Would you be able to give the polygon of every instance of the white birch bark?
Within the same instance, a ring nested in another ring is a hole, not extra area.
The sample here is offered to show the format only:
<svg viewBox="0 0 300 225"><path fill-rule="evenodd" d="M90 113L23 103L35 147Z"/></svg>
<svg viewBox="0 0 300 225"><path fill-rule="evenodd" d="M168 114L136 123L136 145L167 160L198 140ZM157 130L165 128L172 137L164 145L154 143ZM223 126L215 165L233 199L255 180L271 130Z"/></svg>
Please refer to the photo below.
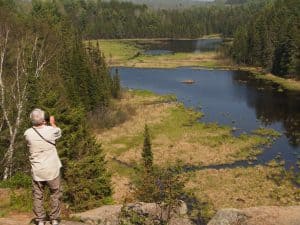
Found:
<svg viewBox="0 0 300 225"><path fill-rule="evenodd" d="M8 51L9 35L10 31L7 29L2 34L0 30L0 80L1 104L0 108L3 119L0 122L0 132L4 125L4 123L7 127L9 132L9 146L5 153L2 163L4 165L3 180L8 179L11 175L13 167L13 157L15 150L15 143L22 121L25 105L27 102L27 97L28 77L33 74L35 78L38 78L53 55L45 56L44 47L45 47L44 42L38 47L38 37L36 36L33 41L28 38L21 38L16 44L17 47L15 55L14 53L15 60L13 64L13 70L8 72L4 70L5 61L7 57ZM31 54L28 56L28 48L31 48ZM8 74L10 79L8 83L6 81ZM33 71L31 71L33 63L35 65Z"/></svg>

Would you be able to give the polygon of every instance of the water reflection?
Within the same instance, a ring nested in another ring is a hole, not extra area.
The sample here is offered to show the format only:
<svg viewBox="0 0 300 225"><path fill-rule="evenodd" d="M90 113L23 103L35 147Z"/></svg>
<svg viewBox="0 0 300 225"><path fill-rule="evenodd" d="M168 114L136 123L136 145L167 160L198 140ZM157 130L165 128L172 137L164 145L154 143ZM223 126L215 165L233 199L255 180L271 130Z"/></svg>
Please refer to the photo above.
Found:
<svg viewBox="0 0 300 225"><path fill-rule="evenodd" d="M227 71L184 68L172 69L149 69L127 68L120 68L119 70L123 86L136 89L145 89L153 91L160 94L174 93L180 101L184 103L187 107L192 107L203 112L205 116L201 121L208 122L214 122L235 127L237 135L246 132L250 132L260 127L269 127L278 131L283 134L278 140L259 157L260 162L266 162L275 158L279 153L285 161L287 167L296 166L297 156L300 152L300 94L280 90L278 85L271 85L254 79L242 72ZM181 81L189 79L195 80L195 84L191 85L182 84Z"/></svg>
<svg viewBox="0 0 300 225"><path fill-rule="evenodd" d="M278 85L264 82L265 81L259 81L246 74L242 72L235 72L233 76L233 81L241 85L245 84L246 90L244 98L246 101L248 106L255 109L256 114L256 118L260 120L264 126L271 126L272 124L280 122L283 125L285 132L284 132L288 139L290 144L296 147L300 146L300 94L293 92L281 89Z"/></svg>

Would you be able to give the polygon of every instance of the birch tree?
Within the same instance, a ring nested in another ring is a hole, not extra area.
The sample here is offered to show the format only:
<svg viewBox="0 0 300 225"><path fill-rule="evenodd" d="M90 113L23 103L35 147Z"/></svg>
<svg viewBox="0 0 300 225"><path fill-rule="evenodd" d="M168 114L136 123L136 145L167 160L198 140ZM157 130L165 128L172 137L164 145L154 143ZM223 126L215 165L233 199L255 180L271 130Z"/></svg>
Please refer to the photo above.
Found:
<svg viewBox="0 0 300 225"><path fill-rule="evenodd" d="M22 122L27 101L28 85L30 76L36 78L40 77L47 64L54 54L53 52L48 54L46 43L46 39L41 40L37 34L22 31L18 31L16 27L3 26L0 30L0 103L1 101L0 109L1 111L0 116L0 129L8 129L8 134L9 146L5 152L2 163L3 167L3 180L7 179L11 176L13 167L13 157L15 150L16 139Z"/></svg>

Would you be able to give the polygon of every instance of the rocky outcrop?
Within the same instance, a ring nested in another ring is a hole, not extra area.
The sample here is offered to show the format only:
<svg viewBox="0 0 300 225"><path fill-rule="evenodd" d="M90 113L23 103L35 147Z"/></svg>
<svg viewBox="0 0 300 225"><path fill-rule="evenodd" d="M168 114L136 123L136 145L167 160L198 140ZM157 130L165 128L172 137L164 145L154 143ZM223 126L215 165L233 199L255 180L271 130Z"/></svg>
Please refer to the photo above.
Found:
<svg viewBox="0 0 300 225"><path fill-rule="evenodd" d="M281 207L271 206L269 207L258 207L248 208L240 210L234 209L223 209L217 212L217 213L207 225L300 225L300 206Z"/></svg>
<svg viewBox="0 0 300 225"><path fill-rule="evenodd" d="M161 210L156 203L139 203L128 204L124 206L120 205L115 205L105 206L84 212L71 215L74 219L82 221L84 224L99 225L118 225L121 220L126 220L125 225L131 219L130 217L141 220L146 224L159 224L159 220L161 217L166 218L166 212ZM192 225L191 221L187 218L187 206L183 201L180 206L176 208L172 215L169 225Z"/></svg>

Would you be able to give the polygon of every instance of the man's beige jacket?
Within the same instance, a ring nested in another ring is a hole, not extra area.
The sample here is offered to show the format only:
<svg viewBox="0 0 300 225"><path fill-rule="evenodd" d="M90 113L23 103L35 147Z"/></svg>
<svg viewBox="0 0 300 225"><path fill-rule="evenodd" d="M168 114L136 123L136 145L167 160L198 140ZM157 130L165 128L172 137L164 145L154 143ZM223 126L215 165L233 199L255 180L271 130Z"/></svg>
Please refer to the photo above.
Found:
<svg viewBox="0 0 300 225"><path fill-rule="evenodd" d="M58 156L57 150L55 146L42 139L34 130L33 128L30 128L25 131L24 135L29 147L30 155L29 157L31 164L33 179L36 181L49 181L54 179L59 176L60 169L62 166L61 162ZM61 137L61 129L57 127L47 126L43 126L36 129L45 139L53 143L59 138Z"/></svg>

